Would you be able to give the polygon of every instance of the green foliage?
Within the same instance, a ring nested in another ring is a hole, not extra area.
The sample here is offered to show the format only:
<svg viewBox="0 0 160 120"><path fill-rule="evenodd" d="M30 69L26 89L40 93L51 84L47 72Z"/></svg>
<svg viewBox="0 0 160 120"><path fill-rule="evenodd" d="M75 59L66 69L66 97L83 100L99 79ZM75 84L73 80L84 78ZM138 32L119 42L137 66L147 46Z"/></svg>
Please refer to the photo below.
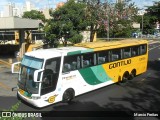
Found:
<svg viewBox="0 0 160 120"><path fill-rule="evenodd" d="M156 22L160 22L160 2L154 2L153 6L151 6L147 7L146 12L148 12L144 14L144 23L143 21L144 26L143 29L144 27L143 32L145 34L153 34L155 32Z"/></svg>
<svg viewBox="0 0 160 120"><path fill-rule="evenodd" d="M141 30L142 28L142 18L143 20L143 34L153 34L156 30L155 31L156 25L157 21L158 22L160 23L160 2L154 2L153 6L146 6L147 8L145 9L145 13L142 17L142 15L137 16L135 20L136 21L141 24Z"/></svg>
<svg viewBox="0 0 160 120"><path fill-rule="evenodd" d="M30 10L32 11L28 11L24 12L23 16L21 17L23 18L27 18L32 19L43 20L41 21L45 22L45 17L43 13L39 11L35 10Z"/></svg>
<svg viewBox="0 0 160 120"><path fill-rule="evenodd" d="M124 2L120 3L112 4L105 0L104 0L102 4L99 0L89 0L89 1L87 4L87 10L88 12L87 17L89 18L90 22L91 33L93 33L96 31L98 32L98 36L101 37L107 37L107 35L109 35L108 37L130 37L132 30L132 24L138 11L139 10L135 7L134 3L131 3L131 0L125 0ZM108 32L109 34L107 34Z"/></svg>
<svg viewBox="0 0 160 120"><path fill-rule="evenodd" d="M65 47L66 46L68 41L69 42L76 43L81 42L82 38L82 37L80 34L81 31L85 30L88 25L88 21L85 18L85 4L79 3L77 3L73 0L69 0L68 2L61 7L57 9L54 11L50 11L50 15L52 16L52 19L50 19L45 27L46 37L46 43L50 43L53 44L58 41L62 41ZM55 48L55 45L54 46Z"/></svg>

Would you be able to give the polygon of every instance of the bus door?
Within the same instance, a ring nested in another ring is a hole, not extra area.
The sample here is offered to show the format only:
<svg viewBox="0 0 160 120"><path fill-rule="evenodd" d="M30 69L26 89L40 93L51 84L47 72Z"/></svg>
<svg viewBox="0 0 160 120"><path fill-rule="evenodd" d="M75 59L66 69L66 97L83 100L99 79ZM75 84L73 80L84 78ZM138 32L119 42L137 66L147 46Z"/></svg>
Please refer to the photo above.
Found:
<svg viewBox="0 0 160 120"><path fill-rule="evenodd" d="M59 57L56 58L48 59L45 64L45 66L42 79L41 88L41 95L44 95L49 93L55 91L55 89L56 89L59 76L60 64L61 58Z"/></svg>

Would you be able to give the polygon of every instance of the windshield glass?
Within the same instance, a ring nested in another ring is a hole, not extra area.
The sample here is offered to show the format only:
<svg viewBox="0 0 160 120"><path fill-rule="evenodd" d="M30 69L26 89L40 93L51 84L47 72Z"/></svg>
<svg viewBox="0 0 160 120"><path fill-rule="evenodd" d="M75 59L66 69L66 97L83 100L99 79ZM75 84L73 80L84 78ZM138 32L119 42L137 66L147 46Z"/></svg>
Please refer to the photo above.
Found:
<svg viewBox="0 0 160 120"><path fill-rule="evenodd" d="M25 56L22 61L21 66L21 72L20 70L19 80L18 84L19 88L31 94L38 94L39 87L39 83L34 82L33 77L34 79L33 75L34 77L34 71L38 69L41 69L43 64L43 60L39 59L26 56Z"/></svg>
<svg viewBox="0 0 160 120"><path fill-rule="evenodd" d="M22 60L22 63L21 64L25 66L37 69L41 69L43 64L43 59L33 58L35 57L24 56Z"/></svg>

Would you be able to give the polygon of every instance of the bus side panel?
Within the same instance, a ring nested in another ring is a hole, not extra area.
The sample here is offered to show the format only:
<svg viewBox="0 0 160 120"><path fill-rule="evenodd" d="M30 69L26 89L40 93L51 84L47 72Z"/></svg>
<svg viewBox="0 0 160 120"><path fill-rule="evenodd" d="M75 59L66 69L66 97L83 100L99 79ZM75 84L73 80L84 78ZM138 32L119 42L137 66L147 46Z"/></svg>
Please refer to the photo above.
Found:
<svg viewBox="0 0 160 120"><path fill-rule="evenodd" d="M147 68L148 56L147 54L145 55L139 56L132 58L122 60L109 63L103 65L103 69L104 68L106 73L111 77L114 82L117 82L122 79L124 73L127 72L130 74L131 74L132 70L136 69L134 70L136 70L136 75L142 74L142 73L146 72ZM130 62L126 62L128 60L130 60ZM119 63L123 63L124 64L119 64ZM124 60L125 62L123 62Z"/></svg>
<svg viewBox="0 0 160 120"><path fill-rule="evenodd" d="M77 69L76 71L72 71L68 73L62 75L62 89L63 87L62 93L66 92L64 91L70 88L74 89L75 93L75 97L76 96L80 94L85 93L85 92L93 90L93 86L86 83L86 82L82 76L81 75L79 71Z"/></svg>
<svg viewBox="0 0 160 120"><path fill-rule="evenodd" d="M103 67L101 66L103 65L98 65L100 66L97 66L81 69L80 70L72 71L68 73L62 75L62 89L63 87L62 93L66 92L64 91L70 88L73 88L75 92L75 96L88 92L101 87L106 86L110 84L112 84L114 83L111 78L107 75Z"/></svg>
<svg viewBox="0 0 160 120"><path fill-rule="evenodd" d="M137 75L141 74L145 72L146 72L147 68L148 59L148 55L143 55L138 57L137 57L135 61L135 64L133 64L133 68L134 66L138 69L136 69L137 71Z"/></svg>
<svg viewBox="0 0 160 120"><path fill-rule="evenodd" d="M87 84L88 83L90 85L97 85L108 81L112 79L107 75L107 74L104 69L102 65L98 65L98 66L91 67L79 70L79 71L81 75Z"/></svg>

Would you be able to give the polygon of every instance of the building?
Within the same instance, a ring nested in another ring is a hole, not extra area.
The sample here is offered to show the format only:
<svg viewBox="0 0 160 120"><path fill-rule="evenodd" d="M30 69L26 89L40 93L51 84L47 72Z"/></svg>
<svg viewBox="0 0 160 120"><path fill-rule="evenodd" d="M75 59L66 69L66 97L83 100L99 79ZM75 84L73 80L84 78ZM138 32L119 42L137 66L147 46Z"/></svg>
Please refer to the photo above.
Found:
<svg viewBox="0 0 160 120"><path fill-rule="evenodd" d="M3 17L4 13L3 15L3 11L0 11L0 17Z"/></svg>
<svg viewBox="0 0 160 120"><path fill-rule="evenodd" d="M49 9L47 8L43 9L42 11L46 19L48 19L52 18L49 13Z"/></svg>
<svg viewBox="0 0 160 120"><path fill-rule="evenodd" d="M36 8L30 1L26 1L26 2L23 7L23 12L27 11L36 10Z"/></svg>
<svg viewBox="0 0 160 120"><path fill-rule="evenodd" d="M4 10L3 17L9 17L13 16L13 9L15 6L16 5L12 3L8 3L8 4L4 6Z"/></svg>
<svg viewBox="0 0 160 120"><path fill-rule="evenodd" d="M13 16L21 17L22 16L21 9L17 7L16 7L14 8L13 9Z"/></svg>
<svg viewBox="0 0 160 120"><path fill-rule="evenodd" d="M124 2L124 0L116 0L116 3L120 3Z"/></svg>

